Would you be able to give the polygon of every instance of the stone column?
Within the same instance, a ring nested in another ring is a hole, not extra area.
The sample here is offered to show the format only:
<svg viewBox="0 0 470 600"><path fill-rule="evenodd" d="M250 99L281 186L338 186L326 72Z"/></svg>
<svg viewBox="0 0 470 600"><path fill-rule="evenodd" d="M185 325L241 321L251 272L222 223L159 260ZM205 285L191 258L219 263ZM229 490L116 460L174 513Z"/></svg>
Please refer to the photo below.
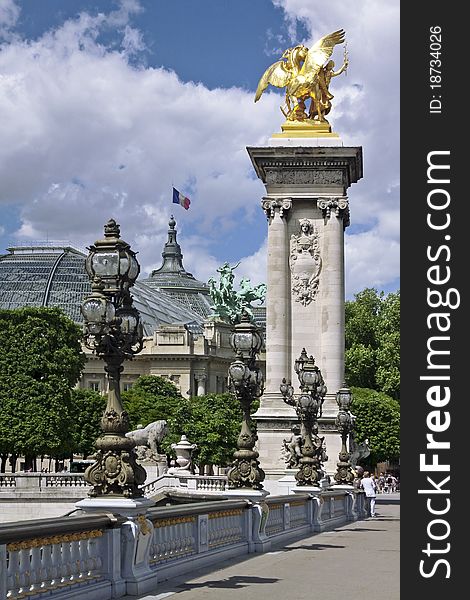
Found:
<svg viewBox="0 0 470 600"><path fill-rule="evenodd" d="M288 256L288 241L286 213L291 207L291 199L266 197L262 200L262 206L268 218L268 260L266 310L267 317L266 340L266 386L258 414L270 413L270 409L286 411L286 406L282 399L279 388L282 379L290 370L290 345L289 341L290 319L290 298ZM289 415L292 410L287 408Z"/></svg>
<svg viewBox="0 0 470 600"><path fill-rule="evenodd" d="M336 392L343 386L344 378L345 327L344 301L345 295L344 272L344 229L349 223L349 207L347 197L324 197L318 199L318 207L322 210L325 222L323 248L323 267L321 292L323 297L321 320L321 355L317 360L321 364L323 377L327 383L328 393L325 399L323 410L323 417L334 417L337 413Z"/></svg>
<svg viewBox="0 0 470 600"><path fill-rule="evenodd" d="M202 396L206 394L206 382L207 376L204 374L196 374L195 377L197 384L197 396Z"/></svg>
<svg viewBox="0 0 470 600"><path fill-rule="evenodd" d="M319 436L324 437L329 461L325 466L328 473L335 473L340 440L335 423L337 410L335 395L344 380L344 228L348 223L348 202L346 196L348 188L362 177L362 148L343 146L339 137L325 139L296 137L293 133L289 138L272 140L268 146L247 148L255 170L267 192L262 204L268 215L268 254L266 348L266 391L254 416L257 422L259 461L266 474L265 488L274 491L278 480L287 473L285 460L282 455L283 441L290 437L292 424L297 420L294 410L283 403L278 387L283 376L290 379L297 390L298 383L292 365L304 346L309 356L313 355L328 388L328 395L325 399L323 417L319 422ZM287 200L289 209L286 213L282 203Z"/></svg>

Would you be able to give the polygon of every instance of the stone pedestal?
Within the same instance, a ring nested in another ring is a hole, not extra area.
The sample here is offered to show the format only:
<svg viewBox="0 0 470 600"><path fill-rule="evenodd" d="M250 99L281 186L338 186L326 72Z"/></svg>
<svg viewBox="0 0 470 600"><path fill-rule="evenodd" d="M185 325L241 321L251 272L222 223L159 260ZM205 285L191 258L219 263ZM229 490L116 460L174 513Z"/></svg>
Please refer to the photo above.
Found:
<svg viewBox="0 0 470 600"><path fill-rule="evenodd" d="M97 512L101 513L105 512L123 516L126 520L121 527L121 572L125 587L125 592L129 595L137 595L149 592L157 586L157 574L151 570L149 563L149 554L154 528L152 522L146 518L147 510L151 507L155 506L155 502L146 498L127 498L104 496L96 498L86 498L76 503L75 507L87 512L92 513Z"/></svg>
<svg viewBox="0 0 470 600"><path fill-rule="evenodd" d="M349 222L349 206L346 189L362 177L362 149L358 147L344 147L339 136L275 139L269 146L247 148L257 174L265 185L266 195L261 201L268 220L268 254L266 354L266 390L256 414L260 462L267 479L279 478L288 471L281 453L283 439L289 438L291 424L297 419L294 410L283 402L279 389L282 378L287 377L298 393L298 380L292 366L304 347L313 356L322 373L328 389L319 426L319 436L325 436L329 460L325 467L328 473L334 473L340 444L339 435L334 426L337 409L335 397L344 380L344 231Z"/></svg>

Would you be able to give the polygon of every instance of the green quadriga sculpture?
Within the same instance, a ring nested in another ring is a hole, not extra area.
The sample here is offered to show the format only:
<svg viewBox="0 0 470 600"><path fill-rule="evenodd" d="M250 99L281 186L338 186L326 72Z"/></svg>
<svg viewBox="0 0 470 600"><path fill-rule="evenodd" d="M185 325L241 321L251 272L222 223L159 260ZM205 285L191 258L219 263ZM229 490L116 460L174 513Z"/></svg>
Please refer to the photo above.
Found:
<svg viewBox="0 0 470 600"><path fill-rule="evenodd" d="M218 282L213 278L209 278L209 290L212 303L211 309L213 311L209 318L215 320L219 319L232 325L240 323L243 313L247 314L251 321L254 322L254 317L251 303L257 300L263 302L266 294L266 284L262 283L253 287L249 279L245 278L240 280L240 289L235 292L234 285L234 275L233 271L238 267L240 263L232 267L227 261L216 271L221 274Z"/></svg>

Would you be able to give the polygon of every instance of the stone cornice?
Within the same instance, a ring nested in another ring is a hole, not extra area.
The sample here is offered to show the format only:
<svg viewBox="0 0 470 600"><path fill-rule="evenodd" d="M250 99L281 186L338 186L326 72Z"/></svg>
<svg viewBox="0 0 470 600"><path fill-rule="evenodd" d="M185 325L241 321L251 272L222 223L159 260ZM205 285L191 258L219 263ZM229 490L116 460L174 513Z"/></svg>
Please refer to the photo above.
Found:
<svg viewBox="0 0 470 600"><path fill-rule="evenodd" d="M297 146L293 147L273 146L269 147L248 147L247 150L257 174L263 183L267 183L273 171L298 171L315 173L323 172L325 178L329 171L343 172L344 186L348 187L363 177L362 160L362 147L307 147ZM298 180L291 183L309 183L309 177L306 175ZM312 174L312 182L315 182Z"/></svg>

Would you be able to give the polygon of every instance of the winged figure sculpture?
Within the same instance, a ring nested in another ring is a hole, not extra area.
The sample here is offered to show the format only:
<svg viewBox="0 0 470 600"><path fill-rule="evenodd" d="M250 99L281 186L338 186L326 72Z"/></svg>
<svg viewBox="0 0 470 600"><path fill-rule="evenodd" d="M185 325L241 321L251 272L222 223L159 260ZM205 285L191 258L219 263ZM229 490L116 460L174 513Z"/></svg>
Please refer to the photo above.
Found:
<svg viewBox="0 0 470 600"><path fill-rule="evenodd" d="M345 31L341 29L323 37L309 49L302 44L285 50L280 60L271 65L265 72L259 82L255 97L256 103L269 84L281 88L285 87L285 104L280 108L287 120L292 121L298 121L315 120L319 122L326 122L325 116L330 112L333 96L329 91L329 85L332 77L338 76L346 70L349 64L347 52L345 47L343 65L338 71L334 71L335 63L331 58L335 45L345 43Z"/></svg>

